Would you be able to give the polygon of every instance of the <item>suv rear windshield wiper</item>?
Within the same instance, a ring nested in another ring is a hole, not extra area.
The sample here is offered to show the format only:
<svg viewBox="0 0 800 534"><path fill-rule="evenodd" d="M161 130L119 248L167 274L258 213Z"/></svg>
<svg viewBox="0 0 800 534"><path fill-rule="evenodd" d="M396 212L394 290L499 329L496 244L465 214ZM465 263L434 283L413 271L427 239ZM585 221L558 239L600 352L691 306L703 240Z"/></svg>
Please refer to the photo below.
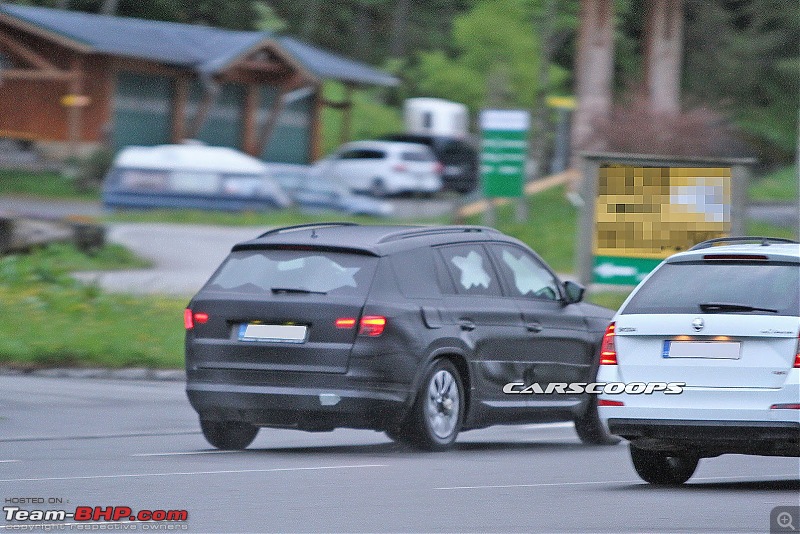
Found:
<svg viewBox="0 0 800 534"><path fill-rule="evenodd" d="M314 291L306 289L298 288L292 288L272 287L271 290L274 293L288 293L311 294L319 294L324 295L327 293L322 291Z"/></svg>
<svg viewBox="0 0 800 534"><path fill-rule="evenodd" d="M699 305L702 312L749 312L758 311L772 313L778 313L778 309L763 308L740 304L720 303L704 303Z"/></svg>

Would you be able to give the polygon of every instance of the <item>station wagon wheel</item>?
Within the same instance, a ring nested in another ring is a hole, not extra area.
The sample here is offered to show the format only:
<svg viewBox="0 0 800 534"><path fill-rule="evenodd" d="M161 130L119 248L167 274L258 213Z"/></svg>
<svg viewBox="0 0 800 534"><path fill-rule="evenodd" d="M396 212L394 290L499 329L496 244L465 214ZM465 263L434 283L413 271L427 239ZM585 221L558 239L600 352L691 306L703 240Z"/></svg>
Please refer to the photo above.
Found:
<svg viewBox="0 0 800 534"><path fill-rule="evenodd" d="M388 191L384 182L382 178L374 178L369 190L370 194L375 197L380 198L388 196Z"/></svg>
<svg viewBox="0 0 800 534"><path fill-rule="evenodd" d="M409 422L409 435L413 444L421 448L434 451L447 449L453 444L461 427L464 414L464 394L462 381L459 372L449 360L442 359L432 362L421 385Z"/></svg>
<svg viewBox="0 0 800 534"><path fill-rule="evenodd" d="M235 421L213 421L201 419L200 423L203 434L207 441L213 446L219 449L226 450L240 450L244 449L252 443L260 428L245 422Z"/></svg>
<svg viewBox="0 0 800 534"><path fill-rule="evenodd" d="M632 462L638 475L647 482L658 485L678 485L687 481L695 471L699 461L699 456L688 453L676 453L672 452L642 449L631 444L630 451Z"/></svg>

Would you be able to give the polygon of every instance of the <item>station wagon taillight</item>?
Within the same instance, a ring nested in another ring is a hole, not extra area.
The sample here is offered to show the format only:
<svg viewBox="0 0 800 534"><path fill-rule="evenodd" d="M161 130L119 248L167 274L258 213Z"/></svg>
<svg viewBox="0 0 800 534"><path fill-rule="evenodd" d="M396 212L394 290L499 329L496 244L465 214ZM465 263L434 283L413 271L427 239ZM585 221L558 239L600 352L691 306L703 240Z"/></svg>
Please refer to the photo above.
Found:
<svg viewBox="0 0 800 534"><path fill-rule="evenodd" d="M624 402L620 401L601 399L599 399L597 405L601 407L613 407L624 406Z"/></svg>
<svg viewBox="0 0 800 534"><path fill-rule="evenodd" d="M798 338L798 342L797 346L795 359L793 368L800 368L800 335Z"/></svg>
<svg viewBox="0 0 800 534"><path fill-rule="evenodd" d="M375 337L379 336L383 333L387 321L384 316L363 316L360 321L359 334L371 337Z"/></svg>
<svg viewBox="0 0 800 534"><path fill-rule="evenodd" d="M600 355L600 365L617 365L617 356L614 339L615 333L615 323L611 322L608 326L603 337Z"/></svg>

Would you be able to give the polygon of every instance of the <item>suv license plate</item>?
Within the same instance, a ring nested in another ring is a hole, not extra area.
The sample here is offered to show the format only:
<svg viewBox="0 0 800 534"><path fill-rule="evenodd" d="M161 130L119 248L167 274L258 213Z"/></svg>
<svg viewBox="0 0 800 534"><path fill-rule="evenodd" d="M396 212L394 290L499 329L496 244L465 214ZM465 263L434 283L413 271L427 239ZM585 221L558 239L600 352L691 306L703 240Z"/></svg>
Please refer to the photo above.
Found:
<svg viewBox="0 0 800 534"><path fill-rule="evenodd" d="M256 324L241 324L239 328L239 341L261 341L272 342L301 343L305 342L307 334L307 326L303 325L278 325Z"/></svg>
<svg viewBox="0 0 800 534"><path fill-rule="evenodd" d="M675 341L665 340L663 348L663 358L695 358L718 359L740 359L741 342L703 341Z"/></svg>

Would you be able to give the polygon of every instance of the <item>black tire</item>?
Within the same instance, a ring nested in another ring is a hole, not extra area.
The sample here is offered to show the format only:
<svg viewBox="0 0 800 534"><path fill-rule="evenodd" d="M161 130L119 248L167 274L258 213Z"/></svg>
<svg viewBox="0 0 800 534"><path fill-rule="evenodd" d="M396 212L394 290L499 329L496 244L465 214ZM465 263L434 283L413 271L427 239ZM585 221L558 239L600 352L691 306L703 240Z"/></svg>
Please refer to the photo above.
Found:
<svg viewBox="0 0 800 534"><path fill-rule="evenodd" d="M638 475L646 482L657 485L679 485L687 481L694 474L700 458L689 453L680 453L642 449L631 444L630 452L633 465Z"/></svg>
<svg viewBox="0 0 800 534"><path fill-rule="evenodd" d="M450 360L440 359L431 363L426 371L405 428L399 435L401 441L407 439L409 443L423 450L442 451L450 448L455 441L463 423L465 403L463 383L458 371Z"/></svg>
<svg viewBox="0 0 800 534"><path fill-rule="evenodd" d="M401 426L399 427L393 428L385 430L385 434L393 441L399 444L407 445L411 443L412 440L408 434L406 426Z"/></svg>
<svg viewBox="0 0 800 534"><path fill-rule="evenodd" d="M217 421L201 420L200 423L203 434L208 442L213 446L219 449L226 450L241 450L247 448L254 440L260 428L245 422L235 421Z"/></svg>
<svg viewBox="0 0 800 534"><path fill-rule="evenodd" d="M597 396L592 394L585 412L574 420L575 428L577 434L582 443L590 445L609 445L618 444L621 439L608 433L600 420L597 407Z"/></svg>

